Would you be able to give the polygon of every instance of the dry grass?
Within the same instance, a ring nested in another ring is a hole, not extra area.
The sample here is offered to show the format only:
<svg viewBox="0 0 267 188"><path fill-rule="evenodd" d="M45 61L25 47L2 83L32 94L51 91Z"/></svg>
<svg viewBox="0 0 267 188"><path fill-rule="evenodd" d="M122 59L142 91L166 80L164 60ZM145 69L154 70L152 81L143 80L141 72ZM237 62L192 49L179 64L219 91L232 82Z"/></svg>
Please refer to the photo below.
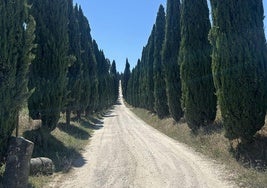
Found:
<svg viewBox="0 0 267 188"><path fill-rule="evenodd" d="M233 151L231 144L224 136L224 131L218 117L217 116L216 123L205 128L200 130L197 134L192 134L186 123L182 119L179 123L175 123L172 118L168 118L161 120L154 114L143 109L137 108L130 108L133 112L147 123L170 137L174 139L184 143L193 148L197 151L225 165L228 172L227 178L232 181L235 181L240 187L263 188L267 187L267 173L262 165L260 169L254 167L248 166L242 161L237 162L236 157L236 151ZM267 135L267 126L265 126L260 133L261 136L266 137ZM253 153L246 148L244 155ZM261 156L265 160L267 156ZM240 152L239 155L243 155Z"/></svg>

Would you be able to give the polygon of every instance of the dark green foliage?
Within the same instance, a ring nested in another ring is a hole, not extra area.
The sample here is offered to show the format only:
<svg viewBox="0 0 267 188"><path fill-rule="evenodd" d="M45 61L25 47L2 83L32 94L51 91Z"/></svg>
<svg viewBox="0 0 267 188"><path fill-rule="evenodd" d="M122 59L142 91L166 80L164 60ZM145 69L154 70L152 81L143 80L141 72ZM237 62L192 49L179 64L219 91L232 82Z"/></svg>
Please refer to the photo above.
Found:
<svg viewBox="0 0 267 188"><path fill-rule="evenodd" d="M230 139L240 138L244 141L251 141L256 131L260 130L264 123L266 111L266 64L267 60L266 47L266 42L264 34L263 23L264 16L262 0L246 0L238 1L226 0L222 1L218 0L211 0L213 21L214 25L210 33L210 39L213 46L213 52L212 56L213 60L212 66L215 84L220 107L223 119L223 123L226 130L226 136Z"/></svg>
<svg viewBox="0 0 267 188"><path fill-rule="evenodd" d="M141 92L140 89L140 85L141 85L139 81L140 77L140 69L141 63L139 59L136 66L132 71L131 76L129 80L129 83L127 91L128 92L127 95L130 102L130 104L131 104L136 107L140 107L141 106L140 101Z"/></svg>
<svg viewBox="0 0 267 188"><path fill-rule="evenodd" d="M68 71L68 81L67 88L68 92L66 104L66 115L67 123L69 126L70 122L70 115L71 111L77 112L80 108L80 104L82 89L82 77L83 79L82 70L81 48L81 39L79 23L79 11L77 5L73 8L73 4L72 0L70 0L69 5L68 12L69 22L68 26L69 26L68 32L69 36L69 53L73 58L73 62L69 68Z"/></svg>
<svg viewBox="0 0 267 188"><path fill-rule="evenodd" d="M178 58L181 38L180 29L180 0L167 0L166 32L164 46L163 51L163 55L162 59L164 66L166 84L166 88L168 101L169 110L172 117L177 121L183 116L181 105L181 89L180 72L180 68L178 64Z"/></svg>
<svg viewBox="0 0 267 188"><path fill-rule="evenodd" d="M28 102L28 104L30 115L33 119L37 119L41 118L42 122L42 128L52 131L55 128L60 116L60 112L64 104L64 99L66 98L67 74L68 68L71 62L68 56L68 2L64 0L50 1L52 0L31 0L29 4L32 4L31 12L36 20L36 42L38 45L36 52L36 57L31 66L29 88L35 90Z"/></svg>
<svg viewBox="0 0 267 188"><path fill-rule="evenodd" d="M147 45L143 48L142 52L142 56L141 59L139 63L140 65L139 69L140 73L139 82L140 86L139 87L139 106L142 108L148 108L149 100L150 97L148 93L148 74L147 76L148 68L148 45ZM152 78L153 80L153 77ZM153 90L152 91L153 93Z"/></svg>
<svg viewBox="0 0 267 188"><path fill-rule="evenodd" d="M211 68L211 48L208 39L208 33L210 29L209 12L207 2L206 0L182 0L181 17L181 44L179 58L181 72L182 90L182 100L186 119L190 128L194 131L200 127L214 121L216 113L216 100Z"/></svg>
<svg viewBox="0 0 267 188"><path fill-rule="evenodd" d="M150 36L148 40L147 49L148 47L147 56L147 66L146 64L147 70L146 74L147 80L146 84L147 82L146 90L145 90L147 94L148 98L147 103L147 109L148 109L153 112L154 112L154 105L155 101L154 92L154 85L153 70L154 58L155 38L155 25L154 25Z"/></svg>
<svg viewBox="0 0 267 188"><path fill-rule="evenodd" d="M127 96L128 82L130 78L131 73L130 70L130 65L128 61L128 59L126 59L126 63L124 72L123 76L122 85L122 93L125 99L127 100Z"/></svg>
<svg viewBox="0 0 267 188"><path fill-rule="evenodd" d="M130 70L130 66L127 58L126 63L124 74L122 77L122 84L123 88L124 96L125 100L130 104L137 107L145 108L155 113L154 106L155 102L154 93L154 89L153 66L154 62L155 38L155 25L154 25L146 46L144 48L143 47L141 61L140 58L131 73Z"/></svg>
<svg viewBox="0 0 267 188"><path fill-rule="evenodd" d="M82 69L83 73L82 74L82 90L80 104L80 109L78 112L78 116L80 116L80 112L81 113L85 111L87 115L88 114L91 113L96 110L99 101L97 73L97 62L95 57L95 53L93 49L93 41L90 33L91 31L89 23L86 17L85 17L81 8L79 8L79 16L78 16L81 38L81 45L82 55L81 53Z"/></svg>
<svg viewBox="0 0 267 188"><path fill-rule="evenodd" d="M106 58L104 53L101 49L100 51L97 44L94 40L93 43L93 49L95 56L97 64L96 71L97 69L98 90L98 94L97 96L99 101L96 108L97 111L108 108L110 106L115 103L114 98L115 98L113 94L111 93L113 93L115 89L113 87L114 79L113 81L114 69L115 67L111 68L113 69L112 73L110 73L111 64L109 59Z"/></svg>
<svg viewBox="0 0 267 188"><path fill-rule="evenodd" d="M110 75L112 80L111 91L110 96L111 94L112 100L113 103L117 101L119 94L119 78L116 67L116 63L113 59L112 64L110 70Z"/></svg>
<svg viewBox="0 0 267 188"><path fill-rule="evenodd" d="M154 98L155 96L154 110L156 111L159 118L163 118L169 115L169 109L167 104L166 87L165 79L163 69L162 57L161 52L162 52L163 44L165 36L165 26L166 22L165 18L165 14L163 6L161 5L158 12L155 26L154 51L154 62L153 66L154 84Z"/></svg>
<svg viewBox="0 0 267 188"><path fill-rule="evenodd" d="M134 78L134 70L136 69L133 69L130 77L127 83L127 96L126 100L129 104L134 105L133 98L134 98L133 94L134 96L134 90L133 86Z"/></svg>
<svg viewBox="0 0 267 188"><path fill-rule="evenodd" d="M33 40L34 40L35 22L33 17L28 15L28 8L25 0L9 1L11 0L2 0L0 3L0 108L0 163L2 162L7 147L8 141L13 131L18 124L17 120L18 120L19 111L27 98L29 97L29 93L27 89L29 65L34 58L34 56L31 52L34 47Z"/></svg>

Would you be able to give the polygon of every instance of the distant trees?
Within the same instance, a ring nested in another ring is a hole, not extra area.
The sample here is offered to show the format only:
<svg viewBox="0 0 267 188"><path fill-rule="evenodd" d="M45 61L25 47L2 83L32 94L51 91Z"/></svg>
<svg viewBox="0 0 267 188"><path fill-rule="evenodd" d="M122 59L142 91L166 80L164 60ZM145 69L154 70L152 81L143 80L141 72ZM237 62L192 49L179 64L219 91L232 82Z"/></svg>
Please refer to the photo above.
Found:
<svg viewBox="0 0 267 188"><path fill-rule="evenodd" d="M182 0L181 17L181 44L179 56L179 62L181 71L182 89L182 104L185 111L185 117L189 126L193 131L198 129L200 126L205 125L213 121L216 115L216 103L215 90L213 82L211 66L211 47L208 40L208 34L210 29L209 12L207 2L206 0L200 0L196 1L192 0Z"/></svg>
<svg viewBox="0 0 267 188"><path fill-rule="evenodd" d="M146 45L143 49L141 59L138 60L136 67L135 66L130 74L129 65L126 63L124 74L124 79L122 82L123 91L127 93L123 95L127 102L137 107L142 107L147 109L153 112L156 112L159 117L163 118L169 115L169 111L166 92L166 88L164 68L162 56L162 52L165 36L165 31L166 23L165 12L162 4L159 8L155 25L154 25Z"/></svg>
<svg viewBox="0 0 267 188"><path fill-rule="evenodd" d="M137 107L142 107L154 112L154 105L155 101L154 94L154 83L153 72L154 54L154 50L155 26L154 26L149 38L147 45L143 48L141 60L139 59L136 66L132 71L132 74L128 68L131 65L126 64L124 75L125 75L125 73L129 75L129 79L127 84L126 86L125 82L125 80L123 85L122 83L123 91L127 85L127 98L124 97L128 103L129 103Z"/></svg>
<svg viewBox="0 0 267 188"><path fill-rule="evenodd" d="M117 71L116 64L116 63L113 59L110 70L110 74L112 82L111 89L112 91L110 92L113 103L115 101L117 101L119 94L119 75Z"/></svg>
<svg viewBox="0 0 267 188"><path fill-rule="evenodd" d="M125 99L127 99L127 92L128 86L128 82L130 78L131 73L130 69L130 65L128 59L126 59L125 69L124 70L122 84L122 93Z"/></svg>
<svg viewBox="0 0 267 188"><path fill-rule="evenodd" d="M0 164L1 164L5 155L9 139L13 131L18 124L18 120L19 112L26 100L30 96L28 89L27 90L29 66L34 58L32 51L35 46L33 41L35 37L34 30L35 32L35 23L34 18L27 13L29 11L26 0L19 0L15 1L3 0L0 3L0 107Z"/></svg>
<svg viewBox="0 0 267 188"><path fill-rule="evenodd" d="M226 136L230 139L240 138L244 141L251 141L256 131L260 130L264 123L266 111L266 66L267 59L266 42L264 34L263 23L264 16L262 0L258 0L252 1L248 0L236 1L227 0L223 1L217 0L211 0L213 23L214 25L211 31L210 38L213 48L212 56L213 60L212 66L216 88L224 126L226 130Z"/></svg>
<svg viewBox="0 0 267 188"><path fill-rule="evenodd" d="M178 60L180 45L181 38L180 23L180 0L168 0L167 2L166 27L166 31L164 44L162 54L162 60L164 67L165 78L166 84L166 90L168 102L169 110L172 117L178 122L183 115L183 112L181 106L181 90L180 69L178 64Z"/></svg>

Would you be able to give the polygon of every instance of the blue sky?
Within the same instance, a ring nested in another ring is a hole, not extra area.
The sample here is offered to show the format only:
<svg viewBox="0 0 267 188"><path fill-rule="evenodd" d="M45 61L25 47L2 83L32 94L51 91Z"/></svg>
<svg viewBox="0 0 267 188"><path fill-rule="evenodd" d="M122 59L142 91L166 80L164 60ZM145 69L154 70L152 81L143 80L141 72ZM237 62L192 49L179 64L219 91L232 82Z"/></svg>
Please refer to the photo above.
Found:
<svg viewBox="0 0 267 188"><path fill-rule="evenodd" d="M116 63L118 72L123 72L125 66L126 58L128 58L131 65L131 69L135 66L137 61L141 56L142 49L146 44L154 23L155 23L157 13L159 5L162 4L166 7L166 0L111 0L113 1L105 0L74 0L74 3L78 3L82 8L85 15L88 19L90 24L92 37L97 41L99 48L104 50L106 57L117 62ZM264 8L267 14L267 4L266 0L263 0ZM265 18L265 25L267 28L267 21Z"/></svg>

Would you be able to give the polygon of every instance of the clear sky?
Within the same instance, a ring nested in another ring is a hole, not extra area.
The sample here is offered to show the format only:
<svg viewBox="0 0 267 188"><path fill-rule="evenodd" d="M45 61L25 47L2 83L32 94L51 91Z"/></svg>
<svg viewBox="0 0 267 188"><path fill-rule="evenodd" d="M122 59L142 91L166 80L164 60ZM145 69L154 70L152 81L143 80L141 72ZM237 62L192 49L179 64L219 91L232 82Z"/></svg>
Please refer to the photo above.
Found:
<svg viewBox="0 0 267 188"><path fill-rule="evenodd" d="M131 70L136 65L137 61L141 56L142 49L146 44L154 23L155 23L157 13L159 5L162 4L166 7L166 0L74 0L74 3L78 3L82 8L85 15L88 19L90 24L92 37L97 41L100 49L103 49L105 56L111 60L116 60L117 70L118 71L123 73L126 61L127 57L131 66ZM267 13L267 0L263 0L265 12ZM265 25L267 28L267 21L265 18Z"/></svg>

